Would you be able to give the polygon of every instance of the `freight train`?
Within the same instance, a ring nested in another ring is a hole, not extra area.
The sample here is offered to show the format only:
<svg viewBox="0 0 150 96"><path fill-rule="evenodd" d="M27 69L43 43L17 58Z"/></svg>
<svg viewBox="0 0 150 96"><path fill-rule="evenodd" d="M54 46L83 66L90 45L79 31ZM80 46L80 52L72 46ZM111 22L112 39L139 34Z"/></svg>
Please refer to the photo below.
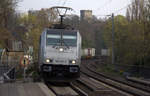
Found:
<svg viewBox="0 0 150 96"><path fill-rule="evenodd" d="M83 59L91 59L95 57L95 48L85 48L83 49L82 50L82 56L81 54L82 58Z"/></svg>

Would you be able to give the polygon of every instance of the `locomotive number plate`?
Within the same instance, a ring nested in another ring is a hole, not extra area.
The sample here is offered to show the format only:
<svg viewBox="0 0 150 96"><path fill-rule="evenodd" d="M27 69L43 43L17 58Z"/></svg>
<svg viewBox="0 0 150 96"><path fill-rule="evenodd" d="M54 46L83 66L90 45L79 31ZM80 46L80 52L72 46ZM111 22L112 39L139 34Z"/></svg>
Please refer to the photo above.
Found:
<svg viewBox="0 0 150 96"><path fill-rule="evenodd" d="M55 60L56 63L66 63L66 60Z"/></svg>

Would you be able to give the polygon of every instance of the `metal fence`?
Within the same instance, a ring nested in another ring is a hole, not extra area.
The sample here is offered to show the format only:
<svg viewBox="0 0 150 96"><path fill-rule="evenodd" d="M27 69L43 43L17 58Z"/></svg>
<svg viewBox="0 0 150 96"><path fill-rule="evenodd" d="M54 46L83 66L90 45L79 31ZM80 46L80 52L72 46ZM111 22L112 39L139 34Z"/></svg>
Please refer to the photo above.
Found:
<svg viewBox="0 0 150 96"><path fill-rule="evenodd" d="M14 81L16 78L16 69L17 67L16 66L18 65L18 61L12 60L14 61L4 60L6 61L1 61L0 64L0 80L1 82L10 81Z"/></svg>
<svg viewBox="0 0 150 96"><path fill-rule="evenodd" d="M0 76L3 76L4 74L4 73L8 72L9 68L8 66L4 66L0 65Z"/></svg>
<svg viewBox="0 0 150 96"><path fill-rule="evenodd" d="M0 53L0 82L2 79L6 81L7 80L15 80L16 76L16 72L20 71L21 69L21 65L20 64L22 57L23 59L24 53L23 51L9 51L9 52L5 50L1 50Z"/></svg>

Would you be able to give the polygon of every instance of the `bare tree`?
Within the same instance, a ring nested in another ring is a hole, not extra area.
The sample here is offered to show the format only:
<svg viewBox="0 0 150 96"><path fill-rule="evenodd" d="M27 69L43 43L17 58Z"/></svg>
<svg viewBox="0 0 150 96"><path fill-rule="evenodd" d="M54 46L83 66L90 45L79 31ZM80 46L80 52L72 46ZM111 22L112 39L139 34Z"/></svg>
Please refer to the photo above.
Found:
<svg viewBox="0 0 150 96"><path fill-rule="evenodd" d="M11 37L11 32L14 26L16 21L17 21L16 18L15 10L17 2L17 0L0 0L0 22L1 20L0 25L0 30L1 28L0 33L0 37L1 35L0 41L1 39L0 44L1 46L5 45L4 41L9 38Z"/></svg>
<svg viewBox="0 0 150 96"><path fill-rule="evenodd" d="M129 5L128 9L127 10L127 14L126 12L127 19L134 20L143 20L145 16L145 14L146 2L143 0L132 0L132 5Z"/></svg>

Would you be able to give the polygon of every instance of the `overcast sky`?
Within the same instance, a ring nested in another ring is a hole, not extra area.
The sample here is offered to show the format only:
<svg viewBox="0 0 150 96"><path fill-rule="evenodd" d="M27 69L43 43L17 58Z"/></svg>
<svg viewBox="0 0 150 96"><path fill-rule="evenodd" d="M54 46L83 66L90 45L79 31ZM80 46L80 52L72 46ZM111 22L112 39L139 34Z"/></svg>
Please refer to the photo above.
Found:
<svg viewBox="0 0 150 96"><path fill-rule="evenodd" d="M115 16L116 15L120 14L125 15L126 11L126 6L131 3L131 0L23 0L23 1L19 3L17 11L18 10L22 12L26 12L31 9L36 10L40 10L42 8L49 8L53 6L65 6L73 8L76 11L72 13L79 15L81 9L82 10L93 10L93 15L99 16L103 15L107 15L112 13L115 12ZM121 11L117 11L121 9L122 9Z"/></svg>

